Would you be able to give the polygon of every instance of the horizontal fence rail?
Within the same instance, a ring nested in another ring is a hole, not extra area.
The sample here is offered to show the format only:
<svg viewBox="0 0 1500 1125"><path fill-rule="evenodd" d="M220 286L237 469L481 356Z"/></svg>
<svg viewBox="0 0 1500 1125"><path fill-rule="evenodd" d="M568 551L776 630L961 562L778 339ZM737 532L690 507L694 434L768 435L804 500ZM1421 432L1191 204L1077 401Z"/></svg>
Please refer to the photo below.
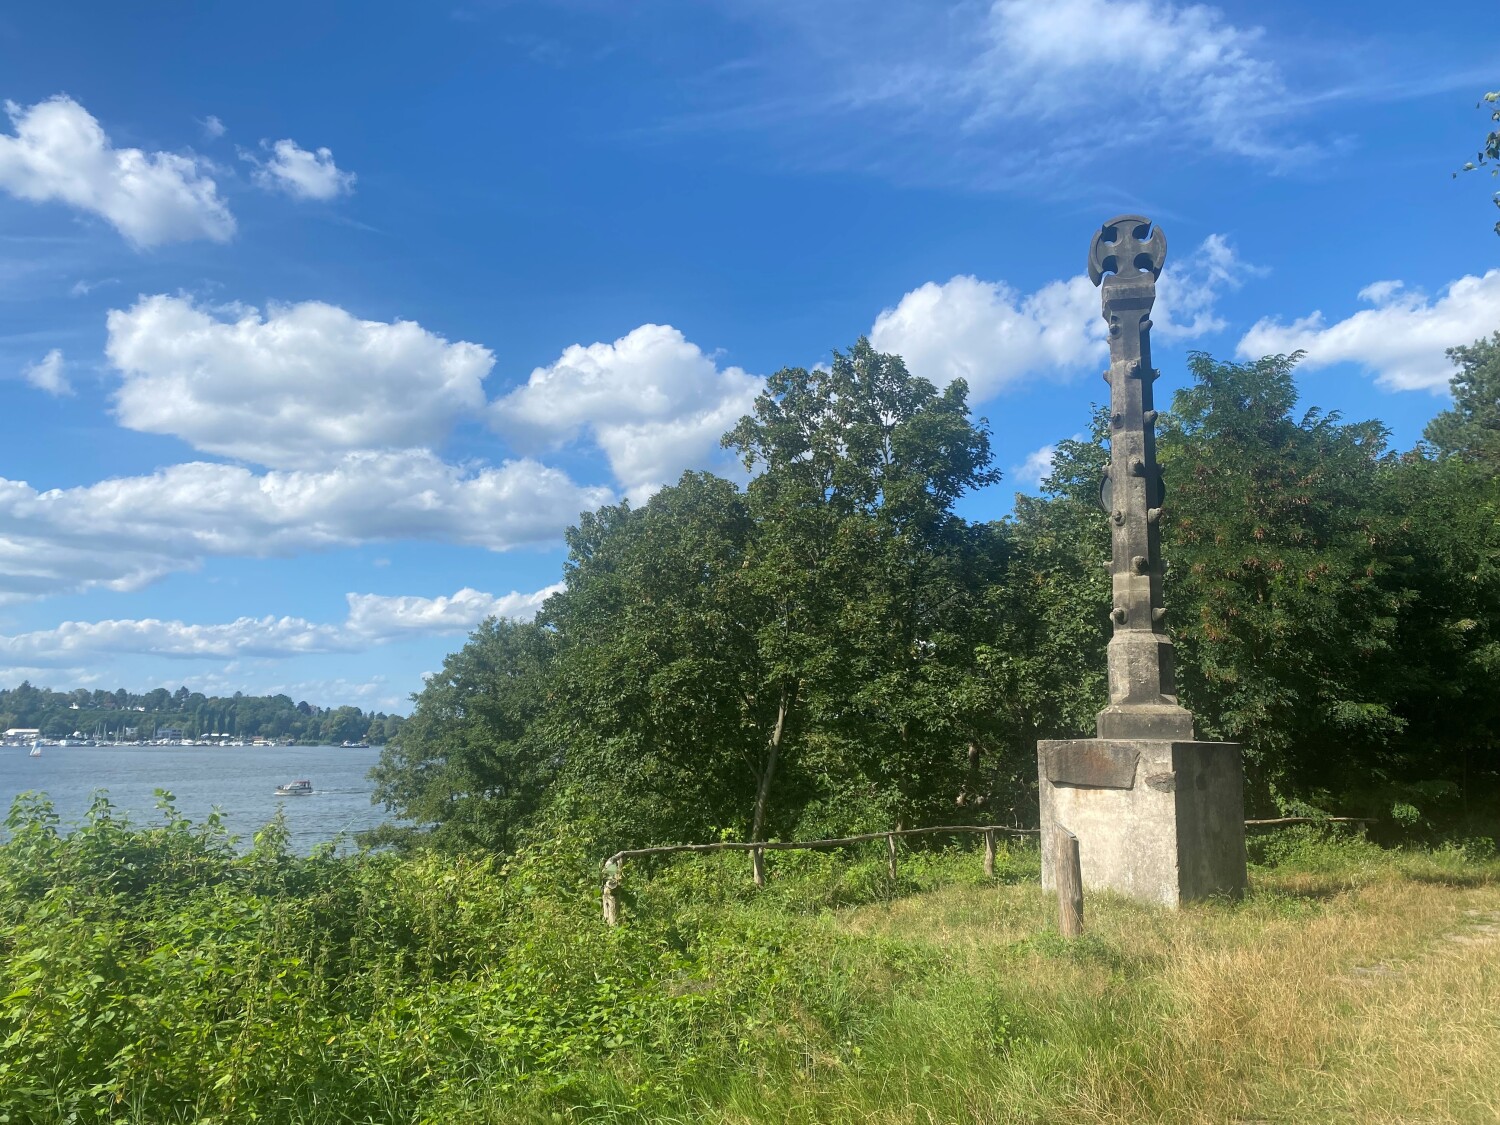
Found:
<svg viewBox="0 0 1500 1125"><path fill-rule="evenodd" d="M1002 825L943 825L920 828L887 830L813 841L769 841L757 842L725 841L703 844L679 844L620 850L602 862L602 910L604 921L612 926L619 922L619 904L616 892L623 882L623 866L626 860L658 855L736 851L751 853L754 877L757 885L763 882L762 854L767 851L828 849L884 839L887 843L889 875L894 880L897 874L897 837L943 834L981 834L985 837L984 870L986 876L993 877L997 835L1038 836L1041 830ZM1279 826L1297 824L1370 824L1378 822L1373 818L1343 817L1282 817L1265 819L1248 819L1243 822L1247 828ZM1081 877L1072 915L1061 922L1064 932L1078 933L1082 926ZM1077 838L1063 830L1072 840L1073 866L1077 865Z"/></svg>
<svg viewBox="0 0 1500 1125"><path fill-rule="evenodd" d="M907 829L897 829L812 841L769 841L759 842L723 841L706 844L680 844L621 850L603 861L602 911L605 922L614 926L618 921L618 900L615 892L621 884L625 860L657 855L735 851L751 853L753 868L759 885L761 868L760 855L766 851L827 849L884 839L888 846L888 869L892 878L896 877L897 863L896 841L897 837L940 834L982 834L985 838L984 868L986 876L993 876L996 837L1001 834L1020 836L1039 835L1040 830L1001 825L946 825Z"/></svg>

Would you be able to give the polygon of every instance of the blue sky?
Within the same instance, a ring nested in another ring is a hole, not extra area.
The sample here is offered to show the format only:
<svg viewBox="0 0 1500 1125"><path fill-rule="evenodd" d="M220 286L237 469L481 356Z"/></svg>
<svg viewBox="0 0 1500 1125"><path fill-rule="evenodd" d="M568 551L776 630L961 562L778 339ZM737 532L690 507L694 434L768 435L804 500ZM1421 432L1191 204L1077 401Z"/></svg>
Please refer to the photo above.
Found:
<svg viewBox="0 0 1500 1125"><path fill-rule="evenodd" d="M1081 430L1102 393L1103 325L1083 270L1091 234L1105 218L1132 211L1157 219L1171 242L1153 339L1166 393L1182 383L1189 348L1238 358L1302 348L1304 402L1390 425L1395 446L1410 446L1446 400L1447 348L1500 328L1500 254L1487 176L1451 177L1487 129L1476 99L1500 85L1489 4L1178 4L1147 0L856 3L852 0L564 0L394 4L8 4L0 22L0 418L0 683L290 693L295 699L395 709L487 613L528 615L560 575L562 532L585 507L649 493L687 468L725 468L716 442L776 367L818 363L864 334L937 383L962 375L993 430L1003 484L963 503L973 519L1004 515L1016 489L1034 489L1052 444Z"/></svg>

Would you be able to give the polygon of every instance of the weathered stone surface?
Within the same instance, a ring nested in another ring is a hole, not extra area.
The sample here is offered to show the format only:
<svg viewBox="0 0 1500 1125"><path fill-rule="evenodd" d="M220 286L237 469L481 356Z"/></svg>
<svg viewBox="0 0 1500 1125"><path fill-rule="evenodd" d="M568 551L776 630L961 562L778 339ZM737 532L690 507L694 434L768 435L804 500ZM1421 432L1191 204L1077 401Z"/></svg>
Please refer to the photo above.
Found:
<svg viewBox="0 0 1500 1125"><path fill-rule="evenodd" d="M1098 746L1098 739L1039 742L1043 876L1044 889L1056 889L1049 842L1054 826L1062 825L1078 837L1084 887L1089 890L1107 890L1166 906L1216 896L1238 897L1245 892L1246 876L1240 749L1235 744L1164 740L1139 740L1130 747L1138 753L1137 784L1127 789L1056 784L1047 776L1045 764L1080 747Z"/></svg>
<svg viewBox="0 0 1500 1125"><path fill-rule="evenodd" d="M1134 746L1095 739L1050 743L1043 756L1043 773L1046 779L1056 785L1081 786L1100 788L1131 788L1134 784L1139 752Z"/></svg>
<svg viewBox="0 0 1500 1125"><path fill-rule="evenodd" d="M1165 632L1159 523L1165 488L1156 459L1149 316L1166 251L1166 237L1144 217L1126 215L1105 222L1090 247L1089 275L1101 288L1102 310L1110 332L1110 461L1099 496L1111 526L1112 637L1108 647L1109 704L1097 715L1097 739L1042 741L1038 746L1044 888L1056 888L1055 828L1063 827L1077 837L1083 885L1173 907L1185 900L1244 893L1246 881L1241 758L1237 745L1196 741L1193 717L1176 698L1172 642Z"/></svg>
<svg viewBox="0 0 1500 1125"><path fill-rule="evenodd" d="M1106 222L1095 236L1089 255L1089 277L1101 287L1102 313L1109 327L1111 408L1110 461L1100 499L1109 514L1112 532L1113 635L1108 650L1110 703L1096 720L1100 739L1159 738L1193 740L1192 715L1179 705L1175 692L1172 644L1163 627L1162 565L1158 517L1165 489L1155 454L1153 384L1155 376L1150 354L1150 311L1154 303L1156 280L1165 262L1166 240L1163 232L1144 217L1125 215Z"/></svg>

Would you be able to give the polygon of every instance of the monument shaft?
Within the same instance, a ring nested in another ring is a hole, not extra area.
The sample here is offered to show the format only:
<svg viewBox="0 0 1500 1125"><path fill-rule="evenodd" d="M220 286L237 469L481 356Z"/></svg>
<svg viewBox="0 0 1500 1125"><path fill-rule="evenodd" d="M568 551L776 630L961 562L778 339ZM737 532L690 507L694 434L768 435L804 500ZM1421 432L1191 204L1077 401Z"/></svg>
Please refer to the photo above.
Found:
<svg viewBox="0 0 1500 1125"><path fill-rule="evenodd" d="M1057 886L1059 828L1076 839L1083 884L1170 906L1213 895L1242 895L1246 885L1241 756L1238 745L1195 741L1193 716L1177 702L1171 642L1166 633L1159 520L1165 492L1156 458L1149 317L1166 251L1166 237L1142 216L1121 216L1102 225L1091 247L1088 273L1100 290L1110 343L1110 460L1100 495L1112 531L1112 638L1108 647L1109 703L1097 716L1097 738L1041 741L1038 750L1043 887Z"/></svg>
<svg viewBox="0 0 1500 1125"><path fill-rule="evenodd" d="M1099 738L1164 738L1193 740L1193 717L1176 699L1172 644L1165 631L1159 520L1165 490L1155 452L1153 385L1156 375L1150 359L1150 314L1155 298L1156 279L1165 260L1166 238L1144 218L1125 215L1104 225L1090 253L1090 277L1101 286L1103 315L1108 325L1111 363L1106 377L1110 385L1110 463L1102 496L1112 530L1113 637L1108 647L1109 703L1096 719Z"/></svg>

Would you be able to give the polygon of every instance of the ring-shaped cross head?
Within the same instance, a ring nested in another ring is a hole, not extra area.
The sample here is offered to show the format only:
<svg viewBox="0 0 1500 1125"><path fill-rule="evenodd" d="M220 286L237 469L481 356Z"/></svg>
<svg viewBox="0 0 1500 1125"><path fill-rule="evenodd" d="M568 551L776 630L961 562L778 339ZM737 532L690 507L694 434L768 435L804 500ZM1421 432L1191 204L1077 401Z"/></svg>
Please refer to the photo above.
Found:
<svg viewBox="0 0 1500 1125"><path fill-rule="evenodd" d="M1159 275L1165 261L1167 245L1164 233L1147 218L1134 215L1124 215L1112 219L1103 224L1091 244L1088 263L1088 273L1092 283L1098 286L1108 272L1120 277L1128 277L1148 272L1154 279Z"/></svg>

